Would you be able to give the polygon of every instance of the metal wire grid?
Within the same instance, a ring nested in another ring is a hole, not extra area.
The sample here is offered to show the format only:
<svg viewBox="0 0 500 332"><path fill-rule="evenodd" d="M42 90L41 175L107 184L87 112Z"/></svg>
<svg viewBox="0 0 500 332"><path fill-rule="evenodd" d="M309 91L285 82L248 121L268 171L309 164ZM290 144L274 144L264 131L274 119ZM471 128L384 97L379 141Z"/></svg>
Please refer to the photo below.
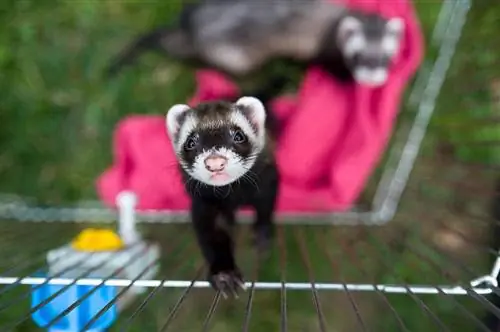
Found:
<svg viewBox="0 0 500 332"><path fill-rule="evenodd" d="M408 191L420 193L418 202L405 203L401 213L396 211L434 108L435 100L442 85L470 6L469 1L444 1L432 40L440 44L437 60L432 66L424 66L418 75L409 102L420 101L415 119L406 142L401 149L395 148L390 158L396 166L386 168L376 193L372 212L354 212L329 216L285 216L279 228L273 262L258 262L248 249L241 250L239 260L247 279L248 290L239 301L242 310L238 311L241 330L248 331L261 306L259 298L271 290L279 290L280 331L287 331L299 326L301 331L317 330L326 332L332 325L331 302L340 303L346 308L341 314L352 315L355 331L372 330L374 322L366 317L366 301L380 307L392 321L391 330L410 330L396 308L391 294L405 294L440 331L458 330L440 319L439 308L435 308L424 295L437 293L440 302L452 306L460 315L461 323L488 331L477 315L477 311L489 311L500 319L500 312L485 295L500 293L496 280L500 266L497 261L489 275L485 267L497 258L497 250L484 244L477 234L456 229L448 221L449 217L473 221L478 229L489 230L489 216L464 210L452 205L437 205L435 198L422 193L422 181L409 182ZM23 312L12 319L0 319L0 331L14 331L28 320L31 314L59 296L73 284L95 286L92 290L51 320L44 328L48 328L77 307L96 290L105 285L119 287L119 292L82 330L86 329L115 304L126 307L125 298L132 287L145 287L149 289L147 294L131 304L117 325L120 330L131 330L135 322L141 326L140 331L177 331L183 315L192 314L192 308L202 303L210 303L206 316L200 323L203 331L207 331L217 323L216 315L225 305L220 296L209 290L193 239L188 236L169 236L191 232L181 224L189 221L184 214L176 215L169 211L152 211L139 214L137 220L151 224L146 230L155 235L162 246L162 261L149 264L132 279L117 279L124 266L101 278L91 276L92 270L86 271L75 278L62 278L63 274L79 267L79 261L50 278L36 277L37 273L46 269L45 251L66 243L81 226L74 222L115 222L116 212L100 208L44 208L31 206L22 201L5 199L0 205L0 219L28 222L20 233L17 221L0 224L2 234L6 234L0 244L0 284L6 285L0 289L0 315L25 304ZM459 188L464 200L473 201L482 207L491 194L479 186L473 187L462 180L455 182L438 181L436 185L454 192ZM32 290L26 289L26 284L36 288L46 284L63 285L62 289L32 309L27 310L26 303ZM314 321L311 326L297 323L290 304L298 296L309 297ZM393 263L401 253L412 256L410 270L420 274L410 275L393 269ZM150 307L162 307L157 301L166 302L155 316L160 321L146 328ZM12 245L24 242L41 244L32 251L17 252ZM144 275L155 266L158 262L162 268L157 279L143 279ZM363 228L360 224L382 225L396 216L393 223L379 228ZM458 244L467 254L456 255L450 248ZM426 221L425 230L418 223L407 224L408 219ZM51 224L49 234L45 223L30 223L34 221L67 222ZM433 239L429 233L446 234L449 238ZM320 224L342 224L353 227L327 227ZM239 237L245 248L245 231L241 231ZM432 186L438 177L434 175L428 183ZM315 227L299 226L306 221ZM338 244L333 250L326 242ZM409 234L419 234L409 242ZM138 254L130 260L140 260L142 256ZM441 295L466 295L459 298ZM421 211L422 205L431 211ZM346 297L340 302L338 297Z"/></svg>
<svg viewBox="0 0 500 332"><path fill-rule="evenodd" d="M3 259L0 266L1 274L0 283L5 284L0 290L0 316L21 307L9 320L0 319L0 331L13 331L27 321L31 314L59 296L73 284L95 286L43 327L48 328L76 308L87 298L104 285L117 286L119 290L115 297L87 323L87 328L114 304L120 304L132 286L148 287L148 292L130 304L115 327L121 331L141 328L153 316L156 323L138 331L176 331L187 325L192 329L207 331L221 320L221 312L231 303L238 308L232 312L238 317L239 330L248 331L262 315L260 308L271 293L275 298L276 317L281 314L280 331L294 331L298 324L296 302L309 309L309 321L314 318L315 325L310 330L329 331L340 313L332 316L331 311L345 313L349 310L356 325L356 331L369 330L374 318L367 317L367 303L379 307L389 321L393 330L411 330L396 308L397 299L390 293L406 293L408 299L421 309L422 319L427 319L442 331L454 331L453 326L441 321L440 312L426 295L436 294L440 302L452 307L469 326L476 325L486 332L477 314L477 310L490 311L500 318L500 312L484 295L492 292L499 294L500 290L496 285L470 286L468 281L484 272L485 258L496 258L496 251L481 243L478 235L470 232L466 235L452 228L458 224L448 222L446 215L436 216L436 210L421 216L427 219L425 225L405 222L409 216L415 216L416 208L405 207L406 212L398 215L392 225L378 228L314 226L279 226L273 255L267 260L260 262L249 248L246 225L237 234L238 261L246 277L248 290L240 295L239 301L221 301L221 295L210 290L204 280L205 272L188 225L149 225L150 241L159 241L162 246L161 271L156 280L141 280L142 276L158 262L152 262L130 279L116 279L121 267L100 278L91 277L91 270L80 272L75 279L60 278L62 274L74 269L80 271L81 262L77 262L49 278L32 277L46 269L45 252L66 242L79 230L79 224L61 223L51 225L51 233L44 232L45 224L29 224L30 228L19 231L11 221L0 224L1 234L10 234L0 246ZM26 301L33 290L26 289L25 284L35 288L51 283L65 286L35 307L28 309ZM403 256L408 263L407 272L395 269L393 264ZM189 326L192 315L195 310L206 313L206 317ZM456 237L454 241L444 241L431 237L430 233ZM422 194L418 203L431 205L433 197ZM465 222L474 217L483 222L485 229L489 224L489 220L472 215L464 218ZM130 263L144 258L140 251L130 258ZM16 252L20 246L33 249ZM447 294L467 295L463 297L443 296ZM101 268L111 260L107 260L93 270ZM467 251L466 256L456 251ZM30 243L41 244L34 247Z"/></svg>

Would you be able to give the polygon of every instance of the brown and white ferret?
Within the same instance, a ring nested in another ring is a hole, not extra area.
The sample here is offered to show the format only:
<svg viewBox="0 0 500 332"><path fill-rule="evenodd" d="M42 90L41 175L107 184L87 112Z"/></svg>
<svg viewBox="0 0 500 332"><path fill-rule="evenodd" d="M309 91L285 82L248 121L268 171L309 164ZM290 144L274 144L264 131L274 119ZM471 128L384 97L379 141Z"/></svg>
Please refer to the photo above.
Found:
<svg viewBox="0 0 500 332"><path fill-rule="evenodd" d="M150 49L156 49L170 57L217 68L233 76L244 76L253 72L269 61L276 58L287 58L303 64L319 64L338 78L344 80L354 80L359 83L374 86L381 86L387 81L390 63L400 46L402 33L404 29L404 21L398 17L386 19L377 14L354 10L342 5L322 0L272 0L260 1L238 0L207 0L185 5L181 13L179 23L173 26L160 27L138 38L116 58L109 68L110 73L116 73L125 65L131 63L143 52Z"/></svg>
<svg viewBox="0 0 500 332"><path fill-rule="evenodd" d="M242 97L234 102L224 101L215 101L202 103L194 107L178 104L171 107L166 116L166 125L184 180L186 190L191 198L191 218L201 251L208 266L208 279L212 286L226 297L228 293L236 295L239 288L244 288L243 277L234 257L234 244L231 230L235 224L236 212L240 207L252 207L255 211L255 219L253 226L256 248L267 251L274 233L274 211L278 192L279 176L274 157L272 139L266 127L267 112L262 102L254 97Z"/></svg>

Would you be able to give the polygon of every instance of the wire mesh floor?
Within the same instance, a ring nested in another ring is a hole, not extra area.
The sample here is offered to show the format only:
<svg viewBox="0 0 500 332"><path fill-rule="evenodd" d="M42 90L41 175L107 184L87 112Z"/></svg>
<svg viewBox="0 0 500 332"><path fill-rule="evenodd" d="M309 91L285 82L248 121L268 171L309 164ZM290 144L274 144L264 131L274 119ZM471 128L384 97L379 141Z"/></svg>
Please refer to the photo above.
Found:
<svg viewBox="0 0 500 332"><path fill-rule="evenodd" d="M36 276L46 270L45 252L66 243L88 224L66 223L35 223L4 222L0 224L0 253L3 257L0 268L0 331L16 331L24 325L32 325L29 315L55 299L74 283L94 286L67 309L47 323L47 327L77 308L85 298L105 285L119 286L119 290L113 299L89 321L89 325L114 304L123 305L123 312L110 331L218 331L251 330L269 325L269 331L361 331L365 330L388 331L422 331L423 325L432 330L453 331L471 331L478 326L485 330L480 319L482 312L487 311L500 315L485 295L500 290L488 284L471 287L470 281L489 273L496 254L489 241L492 223L487 213L492 190L489 176L478 177L474 185L445 178L438 180L440 171L426 168L423 162L416 169L416 181L410 181L401 210L394 221L384 226L279 226L271 256L261 260L257 259L249 242L247 225L241 225L237 233L237 258L246 278L248 289L236 300L226 300L210 288L204 278L204 268L189 224L139 224L149 243L157 243L161 246L160 270L154 279L144 280L143 276L153 263L129 279L116 279L122 266L99 278L92 276L90 271L84 271L75 279L65 279L56 275L49 279ZM28 303L32 290L47 283L63 285L62 289L31 310ZM146 293L127 301L127 290L137 286L147 287ZM408 315L422 315L419 327L408 325ZM144 251L139 251L130 257L130 261L144 259ZM80 267L77 262L61 273ZM450 166L451 173L460 172ZM453 319L446 317L455 311Z"/></svg>

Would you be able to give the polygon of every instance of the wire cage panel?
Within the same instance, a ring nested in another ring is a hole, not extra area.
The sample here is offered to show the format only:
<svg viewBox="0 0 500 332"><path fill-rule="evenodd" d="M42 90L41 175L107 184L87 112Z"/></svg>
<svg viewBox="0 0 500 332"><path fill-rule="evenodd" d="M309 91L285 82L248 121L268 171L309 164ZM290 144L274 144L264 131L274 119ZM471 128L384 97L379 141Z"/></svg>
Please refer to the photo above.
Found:
<svg viewBox="0 0 500 332"><path fill-rule="evenodd" d="M113 326L121 330L131 324L130 330L160 331L164 328L175 330L185 327L198 330L205 324L213 330L230 316L232 321L248 328L254 323L258 325L261 320L259 306L269 306L268 302L274 303L275 315L286 315L281 326L291 331L305 326L315 330L324 325L323 332L336 325L340 315L352 315L352 324L373 324L373 318L385 311L385 323L398 328L401 320L404 327L405 315L396 309L402 295L412 305L421 308L422 319L428 319L430 324L442 324L438 308L445 303L474 317L474 311L494 308L484 296L497 289L488 284L470 285L471 280L488 272L485 268L485 248L462 241L463 250L468 250L468 257L462 257L440 240L424 234L414 238L419 229L398 221L393 226L374 229L363 227L295 226L280 226L271 256L265 259L258 259L251 248L248 229L244 225L237 233L237 260L245 275L247 290L240 292L238 300L225 300L223 296L213 291L205 280L205 270L188 225L148 225L149 232L148 243L159 243L162 252L156 262L151 262L126 279L117 277L126 265L109 269L82 269L82 264L77 262L67 266L49 278L36 276L47 268L45 253L57 246L62 246L78 232L82 225L61 223L52 225L52 236L59 241L45 242L42 230L29 238L24 235L44 228L43 224L29 224L31 232L14 232L10 241L2 243L2 252L12 254L12 260L2 262L0 317L26 303L35 290L48 284L61 285L61 290L53 293L43 302L6 321L0 319L2 331L27 324L30 315L49 303L75 285L91 286L64 312L47 320L47 325L55 324L72 310L78 310L84 301L107 286L117 286L114 296L107 299L105 308L94 311L93 321L97 320L115 305L120 305L118 318ZM26 251L15 255L9 248L14 242L28 246L33 240L44 244L34 252ZM147 289L144 293L129 299L125 298L132 288L139 286ZM144 276L155 267L157 262L160 269L153 280ZM144 249L129 257L131 262L144 259ZM3 233L12 232L12 222L1 224ZM409 267L393 266L403 255ZM301 322L297 315L305 315L307 322ZM106 270L100 277L95 277L95 272ZM371 313L373 306L381 309ZM196 326L185 322L196 321ZM438 221L434 221L436 228L440 227Z"/></svg>

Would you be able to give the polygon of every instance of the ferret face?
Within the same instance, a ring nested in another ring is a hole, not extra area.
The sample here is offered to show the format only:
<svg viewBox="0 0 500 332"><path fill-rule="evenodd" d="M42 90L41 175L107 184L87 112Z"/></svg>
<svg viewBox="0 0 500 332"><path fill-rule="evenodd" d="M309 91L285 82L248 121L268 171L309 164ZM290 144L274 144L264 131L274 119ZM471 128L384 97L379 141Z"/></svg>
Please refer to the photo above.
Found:
<svg viewBox="0 0 500 332"><path fill-rule="evenodd" d="M166 118L167 131L181 166L189 176L208 185L217 186L225 186L245 176L252 167L265 144L265 122L266 114L263 104L257 99L253 97L242 97L236 103L218 102L205 103L192 108L183 104L174 105L168 112Z"/></svg>
<svg viewBox="0 0 500 332"><path fill-rule="evenodd" d="M387 20L377 15L367 15L361 19L353 16L345 16L340 23L337 38L344 58L347 65L358 83L373 86L379 86L385 84L387 80L390 62L397 52L399 48L404 27L402 18L392 18Z"/></svg>

